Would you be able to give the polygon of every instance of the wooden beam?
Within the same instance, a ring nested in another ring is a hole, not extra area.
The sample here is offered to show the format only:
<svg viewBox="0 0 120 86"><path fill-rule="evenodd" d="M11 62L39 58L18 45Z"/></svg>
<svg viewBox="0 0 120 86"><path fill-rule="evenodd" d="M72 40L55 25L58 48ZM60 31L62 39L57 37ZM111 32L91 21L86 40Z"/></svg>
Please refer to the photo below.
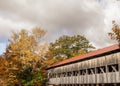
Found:
<svg viewBox="0 0 120 86"><path fill-rule="evenodd" d="M91 68L90 70L93 75L94 73L92 69Z"/></svg>
<svg viewBox="0 0 120 86"><path fill-rule="evenodd" d="M104 68L101 68L99 69L103 72L101 73L105 73L103 69Z"/></svg>
<svg viewBox="0 0 120 86"><path fill-rule="evenodd" d="M116 71L117 73L117 69L113 66L111 66L115 73Z"/></svg>

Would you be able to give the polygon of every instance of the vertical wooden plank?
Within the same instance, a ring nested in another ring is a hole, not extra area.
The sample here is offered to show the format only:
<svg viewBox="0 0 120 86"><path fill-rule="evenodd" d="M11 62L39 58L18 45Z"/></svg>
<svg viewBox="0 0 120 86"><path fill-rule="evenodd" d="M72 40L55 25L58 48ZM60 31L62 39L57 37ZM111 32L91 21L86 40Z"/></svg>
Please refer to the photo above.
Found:
<svg viewBox="0 0 120 86"><path fill-rule="evenodd" d="M106 64L109 65L110 63L110 55L107 55L106 58Z"/></svg>
<svg viewBox="0 0 120 86"><path fill-rule="evenodd" d="M93 59L91 59L91 68L93 68L94 64Z"/></svg>
<svg viewBox="0 0 120 86"><path fill-rule="evenodd" d="M95 61L96 65L95 69L95 82L97 85L97 68L96 67L98 67L97 64L97 58Z"/></svg>
<svg viewBox="0 0 120 86"><path fill-rule="evenodd" d="M106 64L106 57L104 55L102 58L102 65L105 66Z"/></svg>
<svg viewBox="0 0 120 86"><path fill-rule="evenodd" d="M120 63L120 52L118 52L117 54L116 52L117 59L117 63Z"/></svg>
<svg viewBox="0 0 120 86"><path fill-rule="evenodd" d="M101 62L99 57L98 59L97 57L97 67L99 67Z"/></svg>
<svg viewBox="0 0 120 86"><path fill-rule="evenodd" d="M112 64L114 62L113 55L114 54L110 54L109 57L109 64Z"/></svg>
<svg viewBox="0 0 120 86"><path fill-rule="evenodd" d="M74 70L77 70L77 63L75 63L74 68Z"/></svg>
<svg viewBox="0 0 120 86"><path fill-rule="evenodd" d="M86 67L89 68L89 64L87 59L86 63Z"/></svg>
<svg viewBox="0 0 120 86"><path fill-rule="evenodd" d="M85 64L82 62L81 63L81 69L85 68L84 67L83 65Z"/></svg>
<svg viewBox="0 0 120 86"><path fill-rule="evenodd" d="M118 67L119 77L119 83L120 81L120 63L118 63Z"/></svg>
<svg viewBox="0 0 120 86"><path fill-rule="evenodd" d="M92 68L96 67L96 59L92 59Z"/></svg>
<svg viewBox="0 0 120 86"><path fill-rule="evenodd" d="M119 83L120 83L119 80L120 76L119 78L119 72L116 72L116 82Z"/></svg>
<svg viewBox="0 0 120 86"><path fill-rule="evenodd" d="M115 53L113 54L112 55L112 59L111 57L112 61L112 64L116 64L116 53Z"/></svg>
<svg viewBox="0 0 120 86"><path fill-rule="evenodd" d="M69 72L69 65L67 65L67 72Z"/></svg>
<svg viewBox="0 0 120 86"><path fill-rule="evenodd" d="M108 77L109 79L108 74L109 70L108 72L108 66L107 65L105 66L106 72L106 80L107 78L106 82L108 83L108 79L109 81Z"/></svg>
<svg viewBox="0 0 120 86"><path fill-rule="evenodd" d="M90 69L91 67L91 60L88 60L88 63Z"/></svg>
<svg viewBox="0 0 120 86"><path fill-rule="evenodd" d="M99 74L96 74L96 79L97 77L96 81L97 79L97 83L100 83L99 76Z"/></svg>
<svg viewBox="0 0 120 86"><path fill-rule="evenodd" d="M81 68L81 62L79 62L78 65L79 69L78 67L79 71Z"/></svg>

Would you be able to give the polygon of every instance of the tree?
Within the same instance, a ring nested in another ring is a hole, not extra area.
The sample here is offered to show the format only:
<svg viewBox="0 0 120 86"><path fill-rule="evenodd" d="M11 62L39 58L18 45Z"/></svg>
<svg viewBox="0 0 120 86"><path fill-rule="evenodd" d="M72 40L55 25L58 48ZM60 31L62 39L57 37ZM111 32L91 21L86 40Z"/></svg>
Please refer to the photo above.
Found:
<svg viewBox="0 0 120 86"><path fill-rule="evenodd" d="M51 57L57 60L58 61L60 61L64 59L72 57L78 55L86 53L90 51L90 49L94 49L94 48L84 36L78 35L73 36L69 36L63 35L65 36L62 36L53 43L50 43L49 52L50 53L51 51Z"/></svg>
<svg viewBox="0 0 120 86"><path fill-rule="evenodd" d="M24 61L28 61L29 64L33 58L36 59L38 59L39 58L40 60L39 52L40 54L39 50L40 46L39 43L41 39L41 37L45 35L45 31L44 31L39 28L34 28L31 32L24 29L23 28L20 32L16 33L18 32L13 32L13 35L11 39L10 38L10 43L6 50L7 51L6 53L6 57L10 59L11 57L14 58L16 57L21 59L24 60L23 62L26 64L28 62L24 62ZM34 58L35 57L37 58Z"/></svg>
<svg viewBox="0 0 120 86"><path fill-rule="evenodd" d="M120 26L114 21L113 20L112 25L113 23L112 32L108 33L108 34L111 38L113 40L119 41L118 42L120 45Z"/></svg>
<svg viewBox="0 0 120 86"><path fill-rule="evenodd" d="M33 29L31 30L33 31L30 31L23 29L21 31L17 32L13 32L12 35L11 39L8 41L10 42L6 50L5 56L7 61L9 62L7 63L11 63L8 66L8 71L11 77L7 77L10 79L11 79L9 83L11 83L13 85L17 84L21 85L25 85L29 84L33 85L34 83L38 84L37 83L43 82L43 81L45 77L44 78L44 73L40 71L42 71L43 70L42 65L43 58L42 54L40 50L41 47L40 42L41 38L45 35L45 31L39 28L35 28ZM18 82L13 82L13 80L15 80ZM38 79L40 80L37 80Z"/></svg>

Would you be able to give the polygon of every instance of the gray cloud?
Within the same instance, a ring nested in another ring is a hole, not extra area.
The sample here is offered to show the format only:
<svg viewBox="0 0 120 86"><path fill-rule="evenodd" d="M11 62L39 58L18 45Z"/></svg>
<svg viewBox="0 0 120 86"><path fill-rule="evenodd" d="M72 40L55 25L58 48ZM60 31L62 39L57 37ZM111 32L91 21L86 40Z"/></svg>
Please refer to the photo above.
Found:
<svg viewBox="0 0 120 86"><path fill-rule="evenodd" d="M84 1L78 0L10 0L12 1L4 0L0 0L0 36L2 36L4 35L9 37L10 35L10 31L13 30L20 30L21 28L25 28L30 29L36 26L39 26L47 31L47 35L42 39L47 42L49 41L53 41L62 35L74 35L76 34L85 35L90 41L92 43L99 48L102 47L107 46L112 43L114 43L108 38L107 34L111 29L111 21L114 19L118 21L119 23L119 17L120 11L119 6L120 8L120 3L114 0L82 0ZM114 10L118 9L117 10L117 11Z"/></svg>

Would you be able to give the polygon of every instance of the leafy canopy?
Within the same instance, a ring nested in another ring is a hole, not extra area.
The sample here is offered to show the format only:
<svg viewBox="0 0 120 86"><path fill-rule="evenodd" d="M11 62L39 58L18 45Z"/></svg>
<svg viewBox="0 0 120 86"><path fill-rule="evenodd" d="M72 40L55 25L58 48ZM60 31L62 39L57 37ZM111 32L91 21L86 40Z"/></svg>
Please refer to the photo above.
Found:
<svg viewBox="0 0 120 86"><path fill-rule="evenodd" d="M57 59L58 60L63 60L63 59L72 57L78 55L86 53L90 51L90 49L94 49L94 48L85 37L80 35L70 36L65 35L63 36L62 36L53 43L50 43L49 51L52 53L52 57Z"/></svg>

